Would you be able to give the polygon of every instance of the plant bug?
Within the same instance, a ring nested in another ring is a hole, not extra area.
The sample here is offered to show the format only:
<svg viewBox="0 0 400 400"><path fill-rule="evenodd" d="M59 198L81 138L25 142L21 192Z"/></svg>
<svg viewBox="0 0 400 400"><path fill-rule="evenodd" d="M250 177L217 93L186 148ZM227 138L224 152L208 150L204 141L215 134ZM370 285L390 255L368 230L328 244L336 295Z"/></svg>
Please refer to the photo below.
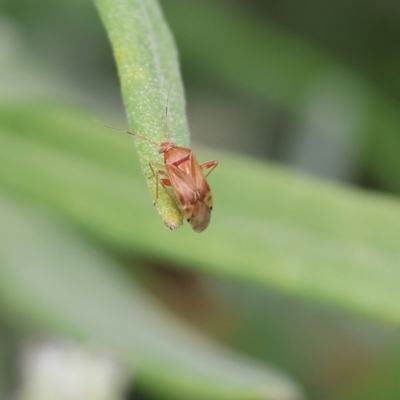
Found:
<svg viewBox="0 0 400 400"><path fill-rule="evenodd" d="M154 170L153 166L160 166L159 164L149 163L157 180L157 191L159 182L164 187L168 186L172 188L179 202L182 211L185 218L196 232L201 232L205 230L209 224L213 205L213 200L210 187L206 179L210 172L218 165L218 161L212 161L199 165L193 151L187 148L177 146L172 142L167 140L159 146L159 152L164 154L164 162L163 169ZM159 179L160 174L164 178ZM206 174L203 173L208 170Z"/></svg>
<svg viewBox="0 0 400 400"><path fill-rule="evenodd" d="M184 216L195 232L203 232L208 226L210 221L213 204L213 199L210 187L206 178L218 164L218 160L210 161L200 165L191 149L176 145L169 137L168 124L168 105L170 92L172 87L172 82L167 96L165 118L165 141L158 143L152 141L136 133L125 131L127 133L149 142L158 147L158 153L163 154L164 158L164 163L159 163L150 161L149 166L156 181L156 195L154 204L158 201L159 185L160 183L164 188L171 187L179 203L179 206ZM122 129L107 126L98 121L103 127L124 131Z"/></svg>

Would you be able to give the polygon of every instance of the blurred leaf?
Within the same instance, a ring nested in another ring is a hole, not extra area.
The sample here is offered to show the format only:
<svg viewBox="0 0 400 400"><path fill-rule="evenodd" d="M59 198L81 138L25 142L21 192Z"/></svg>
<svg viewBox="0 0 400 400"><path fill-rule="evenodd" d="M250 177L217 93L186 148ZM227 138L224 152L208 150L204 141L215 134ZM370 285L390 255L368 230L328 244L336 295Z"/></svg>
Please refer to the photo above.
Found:
<svg viewBox="0 0 400 400"><path fill-rule="evenodd" d="M0 301L3 312L15 323L17 316L26 324L30 321L42 332L50 331L60 335L69 335L81 341L110 350L123 360L137 376L138 384L145 386L148 391L156 393L162 398L181 399L299 399L299 391L295 384L271 367L258 363L224 348L191 330L180 321L161 309L158 304L128 277L123 274L119 266L87 241L65 227L51 222L38 212L21 210L2 199L0 203L0 288Z"/></svg>
<svg viewBox="0 0 400 400"><path fill-rule="evenodd" d="M3 318L1 318L0 325L0 399L11 399L12 390L15 385L17 380L16 373L17 343L19 338L16 331L12 329L8 329Z"/></svg>
<svg viewBox="0 0 400 400"><path fill-rule="evenodd" d="M34 201L66 215L104 241L125 252L131 252L133 245L148 257L170 260L172 264L268 286L293 296L299 296L398 324L400 320L400 248L397 243L400 232L400 202L393 198L323 183L269 164L236 155L212 152L209 156L220 160L220 168L210 178L216 201L211 227L202 235L193 235L187 227L172 234L161 229L138 175L138 170L130 167L134 162L133 150L128 145L130 138L103 130L82 114L53 105L36 105L16 106L7 105L0 108L0 188L10 194L22 196L28 201ZM205 159L202 152L199 160Z"/></svg>
<svg viewBox="0 0 400 400"><path fill-rule="evenodd" d="M189 140L189 135L184 106L183 90L181 82L176 49L170 31L163 18L160 8L155 0L97 0L98 7L112 44L121 82L123 98L132 130L153 142L160 143L166 140L165 108L168 100L168 130L173 135L171 139L178 144L187 147ZM158 153L158 146L139 138L135 138L141 165L154 199L156 198L156 188L157 182L149 166L149 162L156 162L163 163L163 156ZM160 190L156 205L167 227L173 230L182 224L183 216L179 208L165 190ZM172 91L168 98L169 87Z"/></svg>
<svg viewBox="0 0 400 400"><path fill-rule="evenodd" d="M350 148L356 150L355 156L385 185L400 193L400 159L399 155L400 141L400 114L398 104L389 96L383 93L364 77L323 49L265 19L258 21L250 15L237 11L231 3L207 1L197 2L188 2L184 0L170 0L162 2L167 19L171 26L182 54L198 69L218 78L219 81L242 87L257 95L261 95L285 107L301 118L310 105L310 97L315 90L316 85L322 85L318 92L329 93L334 87L343 89L343 96L348 97L348 88L354 89L353 97L361 101L339 118L343 119L355 115L361 119L354 125L352 135L358 139L357 146ZM330 134L329 125L320 127L319 134ZM335 139L340 141L342 132L338 128ZM324 81L330 82L329 86L323 85Z"/></svg>
<svg viewBox="0 0 400 400"><path fill-rule="evenodd" d="M400 377L399 356L398 345L397 348L392 348L389 353L381 360L371 366L365 368L349 386L338 395L332 397L332 400L380 400L397 399L400 395Z"/></svg>
<svg viewBox="0 0 400 400"><path fill-rule="evenodd" d="M308 86L322 70L338 67L338 63L321 50L270 23L262 23L242 12L236 12L236 8L230 3L208 1L198 2L187 2L183 0L162 1L166 17L171 26L182 54L190 58L192 63L227 83L241 86L254 93L264 95L278 103L297 111L301 110L300 100Z"/></svg>

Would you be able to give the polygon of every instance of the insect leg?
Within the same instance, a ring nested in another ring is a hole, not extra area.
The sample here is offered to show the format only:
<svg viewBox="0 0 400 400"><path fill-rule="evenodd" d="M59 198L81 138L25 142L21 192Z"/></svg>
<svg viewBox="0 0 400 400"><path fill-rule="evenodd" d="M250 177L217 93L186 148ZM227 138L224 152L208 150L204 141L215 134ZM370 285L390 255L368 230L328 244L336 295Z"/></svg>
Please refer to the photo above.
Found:
<svg viewBox="0 0 400 400"><path fill-rule="evenodd" d="M177 199L173 197L171 193L167 190L164 188L167 186L171 187L172 185L170 180L166 171L159 169L155 170L154 167L158 167L165 168L164 164L155 163L150 161L149 165L152 171L153 175L153 176L156 180L156 196L154 202L153 200L153 205L155 205L158 199L159 193L159 184L161 184L166 192L170 198L176 205L179 209L180 207L178 203L177 204ZM160 180L160 175L162 176L166 176L168 178L161 178Z"/></svg>
<svg viewBox="0 0 400 400"><path fill-rule="evenodd" d="M206 178L213 170L218 164L218 161L214 160L215 161L210 161L201 165L200 166L200 167L203 171L208 170L209 170L205 175Z"/></svg>
<svg viewBox="0 0 400 400"><path fill-rule="evenodd" d="M151 176L154 177L156 180L156 194L155 199L153 202L154 205L157 202L159 193L159 184L161 180L159 179L159 175L161 175L168 176L167 172L161 169L154 170L156 169L153 168L165 168L165 165L160 163L150 162L149 161L149 166L151 170L153 175Z"/></svg>
<svg viewBox="0 0 400 400"><path fill-rule="evenodd" d="M159 181L162 185L163 186L172 186L171 181L168 179L160 179Z"/></svg>

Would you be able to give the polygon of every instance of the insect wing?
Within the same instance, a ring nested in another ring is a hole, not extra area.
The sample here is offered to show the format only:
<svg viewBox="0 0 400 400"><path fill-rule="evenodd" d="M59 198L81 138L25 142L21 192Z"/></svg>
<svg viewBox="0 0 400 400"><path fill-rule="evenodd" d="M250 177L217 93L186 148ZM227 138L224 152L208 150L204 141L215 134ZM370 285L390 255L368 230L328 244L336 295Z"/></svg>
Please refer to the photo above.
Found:
<svg viewBox="0 0 400 400"><path fill-rule="evenodd" d="M200 196L199 197L211 211L213 206L213 202L211 190L206 178L205 177L202 169L198 163L196 158L193 153L190 160L191 166L190 171L191 169L191 174L196 187L197 192Z"/></svg>
<svg viewBox="0 0 400 400"><path fill-rule="evenodd" d="M195 183L191 177L174 165L167 165L167 171L171 185L180 204L184 214L186 220L190 218L192 206L196 203L196 190Z"/></svg>
<svg viewBox="0 0 400 400"><path fill-rule="evenodd" d="M197 232L201 232L205 230L208 226L210 221L211 215L211 211L209 207L202 201L197 201L191 211L191 216L187 219L193 230Z"/></svg>

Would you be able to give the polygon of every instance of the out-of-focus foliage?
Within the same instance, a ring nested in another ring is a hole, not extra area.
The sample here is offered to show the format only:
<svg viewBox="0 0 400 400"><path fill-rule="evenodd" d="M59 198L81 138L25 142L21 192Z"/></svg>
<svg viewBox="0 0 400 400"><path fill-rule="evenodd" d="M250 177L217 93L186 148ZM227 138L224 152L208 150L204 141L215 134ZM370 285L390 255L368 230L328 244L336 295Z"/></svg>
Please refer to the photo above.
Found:
<svg viewBox="0 0 400 400"><path fill-rule="evenodd" d="M178 46L187 97L188 117L194 141L208 146L194 146L201 162L216 158L221 162L209 179L216 203L209 230L198 236L187 225L172 233L165 229L150 201L131 138L102 128L91 121L94 116L111 125L125 128L118 80L107 35L94 5L88 2L33 0L21 7L16 1L3 0L0 11L0 256L0 395L18 386L18 375L14 375L18 345L40 334L56 334L114 354L131 371L133 391L129 398L290 399L302 396L294 379L311 399L397 399L400 388L398 349L400 312L400 112L400 62L397 49L400 38L400 8L392 2L244 1L164 1L160 2ZM103 5L126 7L122 15L106 9L103 19L113 42L131 124L141 131L146 125L140 99L131 83L129 65L120 63L138 54L130 35L160 30L161 14L148 15L145 0L103 1ZM232 347L229 351L170 314L142 286L187 320ZM163 135L165 85L161 84L157 103L145 98ZM163 38L149 35L152 46L161 45ZM179 94L171 103L171 109L183 99ZM171 53L172 75L178 75ZM139 15L148 24L134 24ZM159 61L168 64L168 50ZM143 75L153 68L144 62ZM156 73L154 80L170 79ZM247 359L239 350L259 360ZM129 19L130 6L137 8ZM149 54L158 54L150 45Z"/></svg>

